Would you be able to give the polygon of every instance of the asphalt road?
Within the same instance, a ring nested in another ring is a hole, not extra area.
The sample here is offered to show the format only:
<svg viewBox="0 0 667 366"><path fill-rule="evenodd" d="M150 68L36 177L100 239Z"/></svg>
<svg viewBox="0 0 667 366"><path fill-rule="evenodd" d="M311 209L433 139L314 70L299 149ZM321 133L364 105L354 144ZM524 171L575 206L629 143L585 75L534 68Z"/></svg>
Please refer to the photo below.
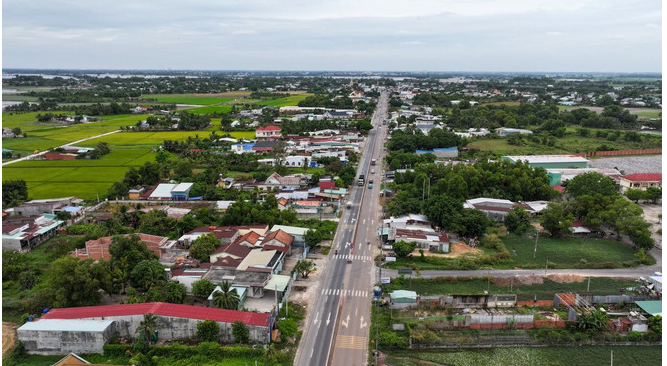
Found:
<svg viewBox="0 0 667 366"><path fill-rule="evenodd" d="M366 175L366 183L362 186L355 185L351 188L348 200L352 205L351 209L344 208L333 244L333 249L329 254L329 264L325 270L318 291L319 296L313 304L309 316L305 321L304 333L297 351L295 362L297 366L318 365L344 365L349 366L366 364L372 293L374 278L373 252L378 247L371 242L377 239L376 229L380 220L379 197L382 170L381 165L371 166L371 159L376 158L379 162L386 127L381 127L387 111L387 94L383 93L378 103L378 107L372 119L375 128L371 130L365 144L358 168L358 174ZM368 180L374 178L374 185L372 189L367 188ZM375 175L369 175L372 169L376 170Z"/></svg>

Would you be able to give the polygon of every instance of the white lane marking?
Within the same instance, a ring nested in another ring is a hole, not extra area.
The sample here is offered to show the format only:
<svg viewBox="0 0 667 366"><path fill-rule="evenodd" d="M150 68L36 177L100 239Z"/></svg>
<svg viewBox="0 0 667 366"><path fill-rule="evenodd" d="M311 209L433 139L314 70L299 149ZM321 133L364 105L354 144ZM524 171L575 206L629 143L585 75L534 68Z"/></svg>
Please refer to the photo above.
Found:
<svg viewBox="0 0 667 366"><path fill-rule="evenodd" d="M341 324L346 328L347 328L350 320L350 316L349 313L345 321L341 321Z"/></svg>
<svg viewBox="0 0 667 366"><path fill-rule="evenodd" d="M331 316L331 312L330 311L328 317L326 321L327 326L329 325ZM363 321L363 316L362 319Z"/></svg>
<svg viewBox="0 0 667 366"><path fill-rule="evenodd" d="M360 329L362 329L368 325L368 323L364 322L364 317L362 316L360 320Z"/></svg>
<svg viewBox="0 0 667 366"><path fill-rule="evenodd" d="M314 320L314 324L316 325L318 321L319 312L317 312L317 313Z"/></svg>

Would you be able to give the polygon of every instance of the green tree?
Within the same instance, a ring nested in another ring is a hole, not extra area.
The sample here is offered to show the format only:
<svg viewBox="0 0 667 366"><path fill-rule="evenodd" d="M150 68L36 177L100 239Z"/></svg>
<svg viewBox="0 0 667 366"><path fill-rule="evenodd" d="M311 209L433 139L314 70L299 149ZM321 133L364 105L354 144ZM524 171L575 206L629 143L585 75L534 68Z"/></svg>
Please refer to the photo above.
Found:
<svg viewBox="0 0 667 366"><path fill-rule="evenodd" d="M628 189L625 193L627 198L632 201L636 202L637 204L640 199L646 199L647 196L646 191L639 189Z"/></svg>
<svg viewBox="0 0 667 366"><path fill-rule="evenodd" d="M462 214L463 208L462 202L446 195L432 195L431 198L427 199L423 207L423 211L426 216L439 227L445 230L451 230L454 226L453 224L457 221Z"/></svg>
<svg viewBox="0 0 667 366"><path fill-rule="evenodd" d="M215 284L214 284L206 278L193 282L192 287L192 292L195 297L202 299L206 299L211 293L215 288Z"/></svg>
<svg viewBox="0 0 667 366"><path fill-rule="evenodd" d="M98 305L101 298L100 290L105 280L105 271L108 273L107 267L102 262L94 264L92 260L80 260L76 258L66 256L57 260L52 263L48 273L47 288L53 299L52 306L57 307L93 306Z"/></svg>
<svg viewBox="0 0 667 366"><path fill-rule="evenodd" d="M520 207L514 207L511 212L509 212L505 218L504 223L508 230L512 233L521 234L525 232L530 226L530 214L524 209Z"/></svg>
<svg viewBox="0 0 667 366"><path fill-rule="evenodd" d="M661 335L661 330L662 320L661 315L655 315L657 316L653 316L648 319L648 326L653 330L660 335Z"/></svg>
<svg viewBox="0 0 667 366"><path fill-rule="evenodd" d="M235 340L239 343L248 343L249 339L249 331L246 326L242 321L235 321L232 325L232 333Z"/></svg>
<svg viewBox="0 0 667 366"><path fill-rule="evenodd" d="M295 267L295 269L298 273L302 275L303 278L307 278L309 274L315 271L316 267L315 263L311 260L301 260L303 261L299 261Z"/></svg>
<svg viewBox="0 0 667 366"><path fill-rule="evenodd" d="M416 246L416 242L412 242L398 241L393 244L393 250L398 257L400 258L404 258L406 257L413 252Z"/></svg>
<svg viewBox="0 0 667 366"><path fill-rule="evenodd" d="M37 283L37 278L36 274L34 270L27 270L29 271L22 272L19 276L19 285L22 291L23 290L28 290L34 287Z"/></svg>
<svg viewBox="0 0 667 366"><path fill-rule="evenodd" d="M3 208L7 208L17 206L27 200L28 194L27 184L26 184L25 180L8 180L2 182L2 202Z"/></svg>
<svg viewBox="0 0 667 366"><path fill-rule="evenodd" d="M456 227L455 231L460 235L471 238L483 236L489 224L489 220L486 216L484 212L473 209L464 209L461 216L459 218L456 223Z"/></svg>
<svg viewBox="0 0 667 366"><path fill-rule="evenodd" d="M568 233L574 218L571 214L566 212L563 206L554 202L549 202L547 208L543 210L539 220L542 226L554 237L560 238L561 237Z"/></svg>
<svg viewBox="0 0 667 366"><path fill-rule="evenodd" d="M231 288L232 284L227 281L223 281L220 285L221 290L219 290L213 293L213 306L219 308L233 310L237 310L239 306L240 300L239 294L237 293L236 289Z"/></svg>
<svg viewBox="0 0 667 366"><path fill-rule="evenodd" d="M191 257L195 258L201 261L207 261L211 258L209 256L215 251L217 246L220 245L220 241L217 239L213 233L208 233L200 236L195 240L189 252L190 252Z"/></svg>
<svg viewBox="0 0 667 366"><path fill-rule="evenodd" d="M313 248L318 245L323 240L322 236L319 231L315 230L307 230L304 236L304 239L307 245L311 248Z"/></svg>
<svg viewBox="0 0 667 366"><path fill-rule="evenodd" d="M174 175L178 178L187 178L192 176L193 163L192 160L188 159L182 159L178 161L174 167Z"/></svg>
<svg viewBox="0 0 667 366"><path fill-rule="evenodd" d="M130 273L130 281L133 287L147 290L156 285L163 285L166 281L166 277L164 267L156 260L143 260L138 263Z"/></svg>
<svg viewBox="0 0 667 366"><path fill-rule="evenodd" d="M646 195L645 198L651 201L651 203L656 204L658 200L662 198L662 192L661 188L652 187L648 187L645 192Z"/></svg>
<svg viewBox="0 0 667 366"><path fill-rule="evenodd" d="M217 342L220 332L220 327L216 321L207 319L201 322L198 322L197 325L196 337L203 342Z"/></svg>
<svg viewBox="0 0 667 366"><path fill-rule="evenodd" d="M577 321L574 326L578 330L583 332L592 333L598 332L606 328L607 326L608 315L600 310L595 310L591 312L586 312L578 317Z"/></svg>
<svg viewBox="0 0 667 366"><path fill-rule="evenodd" d="M616 184L613 179L596 172L590 172L578 175L567 182L567 189L570 194L575 197L594 193L606 196L618 195Z"/></svg>
<svg viewBox="0 0 667 366"><path fill-rule="evenodd" d="M156 330L158 327L158 319L156 315L151 313L143 314L143 320L141 320L135 332L137 334L146 341L149 346L153 342L155 335Z"/></svg>
<svg viewBox="0 0 667 366"><path fill-rule="evenodd" d="M187 296L187 291L185 285L173 282L168 282L166 286L166 292L164 297L165 301L169 303L182 304L184 303Z"/></svg>
<svg viewBox="0 0 667 366"><path fill-rule="evenodd" d="M109 247L109 253L111 254L112 258L111 262L113 267L119 266L121 267L126 266L129 271L132 271L139 262L146 260L155 260L159 257L153 252L141 241L139 236L135 234L131 234L129 235L119 235L112 237L112 241Z"/></svg>

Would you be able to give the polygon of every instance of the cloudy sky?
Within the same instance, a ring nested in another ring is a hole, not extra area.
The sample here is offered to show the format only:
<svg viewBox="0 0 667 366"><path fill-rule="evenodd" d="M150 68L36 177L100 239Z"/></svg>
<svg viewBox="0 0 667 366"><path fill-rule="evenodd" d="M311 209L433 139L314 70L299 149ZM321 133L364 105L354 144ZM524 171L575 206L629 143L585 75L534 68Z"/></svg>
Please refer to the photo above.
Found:
<svg viewBox="0 0 667 366"><path fill-rule="evenodd" d="M2 68L206 69L225 70L324 70L495 71L660 72L662 63L662 3L657 0L418 0L235 0L159 0L3 0L2 5Z"/></svg>

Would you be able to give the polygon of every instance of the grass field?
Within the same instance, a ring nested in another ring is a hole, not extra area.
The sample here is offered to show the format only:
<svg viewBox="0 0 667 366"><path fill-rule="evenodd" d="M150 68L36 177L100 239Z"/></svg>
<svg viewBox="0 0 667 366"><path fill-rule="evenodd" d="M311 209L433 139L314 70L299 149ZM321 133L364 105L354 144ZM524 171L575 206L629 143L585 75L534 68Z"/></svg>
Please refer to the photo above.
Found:
<svg viewBox="0 0 667 366"><path fill-rule="evenodd" d="M394 279L390 285L384 285L385 292L401 289L409 289L423 295L443 295L448 294L469 295L476 295L483 294L485 290L491 293L516 293L519 301L533 300L536 296L538 300L552 300L555 293L564 292L591 293L601 295L620 293L618 289L637 286L636 282L628 280L618 280L602 277L591 277L590 284L590 291L588 291L588 282L559 283L545 278L543 284L521 285L515 283L505 286L500 286L481 278L458 278L448 277L428 279L417 278L414 272L411 281L407 278L399 279Z"/></svg>
<svg viewBox="0 0 667 366"><path fill-rule="evenodd" d="M633 249L622 243L610 240L594 238L580 238L568 237L560 239L544 238L538 238L536 259L533 259L535 244L535 239L524 236L508 235L502 239L513 258L516 265L523 268L534 266L538 268L544 267L548 259L550 268L573 268L584 260L587 264L607 264L607 268L614 265L620 267L623 262L636 260Z"/></svg>
<svg viewBox="0 0 667 366"><path fill-rule="evenodd" d="M532 348L524 347L477 349L398 351L390 352L385 364L392 366L444 365L455 366L475 366L480 365L503 366L605 366L611 364L611 350L613 350L614 365L642 365L653 366L661 365L662 353L661 346L584 346L580 347L536 347Z"/></svg>
<svg viewBox="0 0 667 366"><path fill-rule="evenodd" d="M307 93L301 93L303 94L290 95L289 97L259 102L256 104L262 105L279 107L284 106L296 106L299 102L303 100L307 97L314 95Z"/></svg>
<svg viewBox="0 0 667 366"><path fill-rule="evenodd" d="M2 100L5 101L17 101L21 102L25 101L30 102L37 102L40 98L21 94L2 94Z"/></svg>
<svg viewBox="0 0 667 366"><path fill-rule="evenodd" d="M228 113L231 111L232 107L231 105L220 105L218 106L210 106L191 108L186 109L188 113L197 114L205 114L220 113L218 114Z"/></svg>
<svg viewBox="0 0 667 366"><path fill-rule="evenodd" d="M25 161L5 166L2 170L4 180L21 179L26 180L30 199L38 199L68 196L77 196L84 199L94 199L99 194L104 195L112 183L121 179L129 167L142 165L145 161L154 161L154 154L149 148L141 149L122 149L117 146L111 146L112 152L98 160L43 161Z"/></svg>
<svg viewBox="0 0 667 366"><path fill-rule="evenodd" d="M643 142L639 143L624 140L622 135L615 141L609 141L606 139L594 137L596 129L591 129L591 136L587 137L583 137L574 133L570 133L561 138L556 138L556 142L554 146L549 146L539 143L534 143L524 139L524 146L509 145L507 138L477 138L472 140L468 147L492 152L501 155L530 155L553 154L573 153L589 151L593 151L604 145L612 149L620 150L633 149L656 148L661 146L661 136L657 135L652 135L649 142ZM569 132L575 131L570 128Z"/></svg>
<svg viewBox="0 0 667 366"><path fill-rule="evenodd" d="M150 94L142 96L141 99L151 100L155 100L160 102L178 104L207 105L212 105L219 104L231 101L236 98L232 96L225 96L224 92L219 94Z"/></svg>

